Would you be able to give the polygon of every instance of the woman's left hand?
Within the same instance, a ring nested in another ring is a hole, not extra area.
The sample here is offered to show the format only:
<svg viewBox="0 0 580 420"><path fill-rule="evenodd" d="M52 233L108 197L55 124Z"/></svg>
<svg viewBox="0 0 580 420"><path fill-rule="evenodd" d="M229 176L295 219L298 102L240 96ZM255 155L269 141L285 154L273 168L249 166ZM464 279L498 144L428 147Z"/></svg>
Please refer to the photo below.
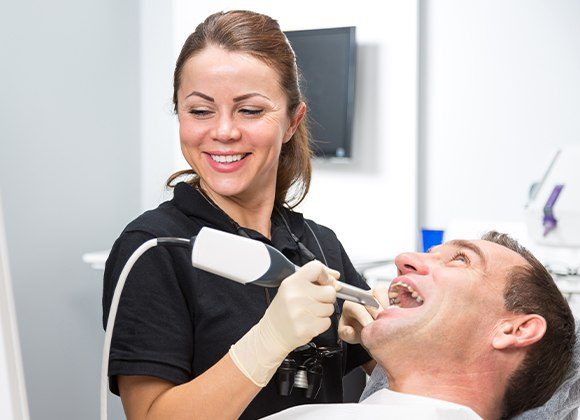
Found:
<svg viewBox="0 0 580 420"><path fill-rule="evenodd" d="M383 309L389 304L388 297L388 287L381 285L373 289L372 293L375 298L380 304L380 308L375 308L348 301L344 302L342 313L339 321L338 330L339 337L344 341L350 344L359 344L361 332L363 328L374 320Z"/></svg>

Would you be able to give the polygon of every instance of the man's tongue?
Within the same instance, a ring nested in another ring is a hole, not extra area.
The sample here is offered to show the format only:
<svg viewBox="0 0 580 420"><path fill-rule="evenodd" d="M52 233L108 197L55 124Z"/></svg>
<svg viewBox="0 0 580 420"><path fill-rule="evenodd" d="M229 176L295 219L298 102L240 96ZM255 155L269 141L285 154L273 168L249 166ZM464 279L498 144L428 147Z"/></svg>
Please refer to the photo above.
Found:
<svg viewBox="0 0 580 420"><path fill-rule="evenodd" d="M407 292L402 292L404 293L399 293L398 300L399 298L399 307L404 308L411 308L418 307L422 305L422 303L420 303Z"/></svg>

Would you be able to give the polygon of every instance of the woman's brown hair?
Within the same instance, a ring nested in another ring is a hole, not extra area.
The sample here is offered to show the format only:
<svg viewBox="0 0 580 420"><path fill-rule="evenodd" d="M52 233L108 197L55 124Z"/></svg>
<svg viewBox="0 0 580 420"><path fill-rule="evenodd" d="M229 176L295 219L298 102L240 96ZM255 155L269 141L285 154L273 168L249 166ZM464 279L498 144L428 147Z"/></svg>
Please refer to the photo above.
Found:
<svg viewBox="0 0 580 420"><path fill-rule="evenodd" d="M185 41L176 63L174 74L174 87L173 100L175 113L178 108L178 93L183 67L187 60L208 46L215 45L233 52L246 53L260 60L273 68L279 76L279 82L288 99L288 117L293 118L303 100L299 86L299 77L294 53L285 35L281 30L277 21L265 15L249 11L231 11L215 13L206 18ZM309 190L311 175L311 162L310 133L304 117L292 138L282 145L278 166L275 201L293 208L303 200ZM192 176L187 182L193 185L199 184L199 177L192 168L174 173L167 181L167 187L173 187L176 179L184 175Z"/></svg>

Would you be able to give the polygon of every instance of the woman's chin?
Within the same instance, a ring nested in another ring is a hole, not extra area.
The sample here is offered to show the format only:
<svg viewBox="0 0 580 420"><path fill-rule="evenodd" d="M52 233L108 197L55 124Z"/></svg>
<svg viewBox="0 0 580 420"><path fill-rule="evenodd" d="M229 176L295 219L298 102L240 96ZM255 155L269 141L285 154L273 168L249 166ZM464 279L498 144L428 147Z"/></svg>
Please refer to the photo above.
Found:
<svg viewBox="0 0 580 420"><path fill-rule="evenodd" d="M235 180L222 180L218 181L210 180L207 182L202 181L202 187L209 190L214 193L224 197L229 197L241 195L247 189L245 185L234 179Z"/></svg>
<svg viewBox="0 0 580 420"><path fill-rule="evenodd" d="M259 182L263 180L250 179L246 177L236 176L211 176L206 178L202 178L201 184L202 188L210 193L217 194L223 197L235 197L242 200L246 197L252 201L269 194L275 194L275 179L272 181L274 186L270 188L267 183Z"/></svg>

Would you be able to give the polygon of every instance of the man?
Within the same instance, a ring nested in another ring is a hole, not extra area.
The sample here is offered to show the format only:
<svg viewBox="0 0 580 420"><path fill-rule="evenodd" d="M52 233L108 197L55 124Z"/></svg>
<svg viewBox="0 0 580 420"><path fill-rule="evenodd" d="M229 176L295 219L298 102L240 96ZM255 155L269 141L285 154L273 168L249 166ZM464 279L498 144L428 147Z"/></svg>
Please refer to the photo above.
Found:
<svg viewBox="0 0 580 420"><path fill-rule="evenodd" d="M361 342L387 374L389 388L377 392L359 405L354 404L295 407L279 414L280 418L289 417L312 417L354 418L380 414L382 418L475 418L494 419L507 418L545 403L561 384L570 366L575 340L573 315L566 301L545 269L528 251L506 235L491 231L481 239L472 241L456 240L433 248L426 254L408 253L399 255L395 261L399 276L394 279L387 291L374 290L385 309L371 316L362 306L346 302L339 329L342 339L352 343Z"/></svg>

